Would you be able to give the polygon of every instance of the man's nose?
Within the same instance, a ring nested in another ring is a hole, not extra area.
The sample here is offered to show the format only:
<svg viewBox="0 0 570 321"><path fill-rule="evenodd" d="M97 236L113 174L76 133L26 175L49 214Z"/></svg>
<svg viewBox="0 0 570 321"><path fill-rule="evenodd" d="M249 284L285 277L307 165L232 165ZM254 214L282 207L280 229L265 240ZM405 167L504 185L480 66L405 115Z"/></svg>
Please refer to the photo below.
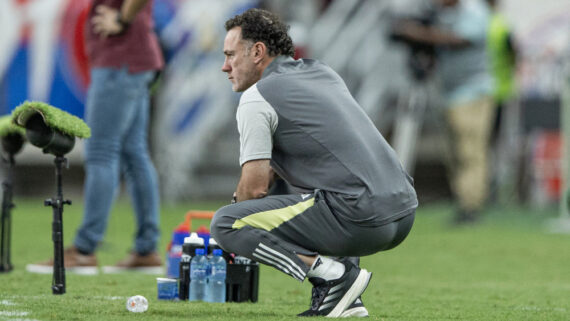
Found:
<svg viewBox="0 0 570 321"><path fill-rule="evenodd" d="M224 65L223 63L221 70L223 72L227 72L231 71L231 67L230 66L227 62L228 61L224 61Z"/></svg>

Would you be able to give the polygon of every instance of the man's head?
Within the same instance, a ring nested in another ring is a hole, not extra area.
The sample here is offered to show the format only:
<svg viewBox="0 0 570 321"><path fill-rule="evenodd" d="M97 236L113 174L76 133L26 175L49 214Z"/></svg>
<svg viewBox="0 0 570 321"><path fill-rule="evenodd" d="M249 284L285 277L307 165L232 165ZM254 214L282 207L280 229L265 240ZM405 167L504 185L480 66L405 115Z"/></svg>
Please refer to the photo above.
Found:
<svg viewBox="0 0 570 321"><path fill-rule="evenodd" d="M225 60L221 70L227 73L229 79L232 83L232 89L237 92L244 91L254 84L261 78L263 71L277 55L294 56L294 47L291 39L287 32L289 27L282 23L277 16L267 11L259 9L251 9L229 20L224 24L227 32L224 42Z"/></svg>

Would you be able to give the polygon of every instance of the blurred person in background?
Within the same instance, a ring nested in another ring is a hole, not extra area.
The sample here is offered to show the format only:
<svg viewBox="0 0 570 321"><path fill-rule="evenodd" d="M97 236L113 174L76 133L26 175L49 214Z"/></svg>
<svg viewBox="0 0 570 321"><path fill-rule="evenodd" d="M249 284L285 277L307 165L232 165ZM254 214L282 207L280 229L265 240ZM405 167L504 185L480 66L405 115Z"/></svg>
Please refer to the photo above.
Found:
<svg viewBox="0 0 570 321"><path fill-rule="evenodd" d="M212 235L224 249L278 269L299 281L309 279L313 286L310 309L298 316L359 317L369 316L360 298L368 284L372 274L356 265L348 257L369 255L394 248L406 238L412 227L418 202L412 179L402 167L395 153L351 95L341 77L325 64L309 59L293 59L294 47L286 25L275 15L265 10L251 9L225 22L226 36L224 43L225 60L221 70L227 74L233 90L242 93L236 116L240 140L240 154L241 176L234 195L235 203L217 210L211 224ZM297 193L267 196L276 174L287 182Z"/></svg>
<svg viewBox="0 0 570 321"><path fill-rule="evenodd" d="M491 135L491 139L493 154L493 174L491 178L491 201L497 201L500 185L505 183L499 179L503 174L499 164L506 162L500 158L506 154L504 148L507 147L504 142L505 136L504 118L507 114L505 110L512 105L516 92L516 73L517 51L513 34L504 16L499 10L497 0L487 0L492 12L487 35L487 46L488 56L494 82L494 90L493 95L495 107L495 115Z"/></svg>
<svg viewBox="0 0 570 321"><path fill-rule="evenodd" d="M84 189L85 205L83 219L72 246L65 250L64 261L66 270L83 274L97 274L98 266L95 251L105 234L114 197L119 186L120 172L124 175L133 205L137 224L133 251L115 266L109 267L108 272L127 270L142 270L148 272L162 272L162 262L156 251L159 234L159 197L157 176L148 151L147 136L149 117L149 86L156 73L164 64L157 38L153 31L152 0L93 0L85 28L86 46L90 67L90 80L86 104L86 122L91 129L92 135L86 142L86 179ZM30 272L52 273L53 260L26 266Z"/></svg>
<svg viewBox="0 0 570 321"><path fill-rule="evenodd" d="M445 117L450 131L449 136L451 141L452 159L450 166L450 186L458 202L458 208L454 217L454 223L463 224L477 221L485 204L489 187L488 170L489 138L494 116L493 101L493 80L489 69L486 47L490 13L488 6L481 0L432 0L436 8L437 19L433 25L424 25L408 21L395 26L394 34L414 42L434 45L437 49L437 69L441 79L442 93L446 103Z"/></svg>
<svg viewBox="0 0 570 321"><path fill-rule="evenodd" d="M514 42L514 37L504 16L498 11L498 0L487 0L492 12L488 28L487 41L487 47L491 69L494 81L494 87L493 96L497 109L493 129L493 138L497 135L501 121L503 110L515 94L516 90L515 74L516 72L517 50Z"/></svg>

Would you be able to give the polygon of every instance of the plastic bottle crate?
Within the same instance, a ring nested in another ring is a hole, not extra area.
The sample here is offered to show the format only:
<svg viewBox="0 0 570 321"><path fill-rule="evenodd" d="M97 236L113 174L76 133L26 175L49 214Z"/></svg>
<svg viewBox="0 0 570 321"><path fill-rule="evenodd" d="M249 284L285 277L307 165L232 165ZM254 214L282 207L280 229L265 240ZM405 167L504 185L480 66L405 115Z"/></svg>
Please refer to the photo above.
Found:
<svg viewBox="0 0 570 321"><path fill-rule="evenodd" d="M246 264L245 263L233 262L233 257L228 254L225 251L223 255L227 262L226 273L226 302L258 302L259 282L259 263L249 260L251 262ZM186 213L186 218L185 225L187 225L189 230L191 230L191 222L192 218L205 219L212 219L214 212L191 210Z"/></svg>
<svg viewBox="0 0 570 321"><path fill-rule="evenodd" d="M227 264L226 287L226 302L245 302L249 301L254 302L258 302L259 278L259 263L255 262L248 264Z"/></svg>

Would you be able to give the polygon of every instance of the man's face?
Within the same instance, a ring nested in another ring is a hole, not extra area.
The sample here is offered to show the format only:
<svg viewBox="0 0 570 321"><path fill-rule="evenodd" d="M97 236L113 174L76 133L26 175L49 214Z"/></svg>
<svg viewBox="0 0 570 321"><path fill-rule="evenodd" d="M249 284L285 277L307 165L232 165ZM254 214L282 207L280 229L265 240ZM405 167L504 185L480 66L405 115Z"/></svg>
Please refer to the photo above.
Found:
<svg viewBox="0 0 570 321"><path fill-rule="evenodd" d="M221 71L228 73L228 78L232 84L232 90L236 92L240 92L244 91L257 82L261 77L262 71L258 69L258 65L254 61L254 55L253 50L250 50L251 44L248 42L243 40L241 36L241 27L235 27L227 32L224 42L224 49L225 60Z"/></svg>

